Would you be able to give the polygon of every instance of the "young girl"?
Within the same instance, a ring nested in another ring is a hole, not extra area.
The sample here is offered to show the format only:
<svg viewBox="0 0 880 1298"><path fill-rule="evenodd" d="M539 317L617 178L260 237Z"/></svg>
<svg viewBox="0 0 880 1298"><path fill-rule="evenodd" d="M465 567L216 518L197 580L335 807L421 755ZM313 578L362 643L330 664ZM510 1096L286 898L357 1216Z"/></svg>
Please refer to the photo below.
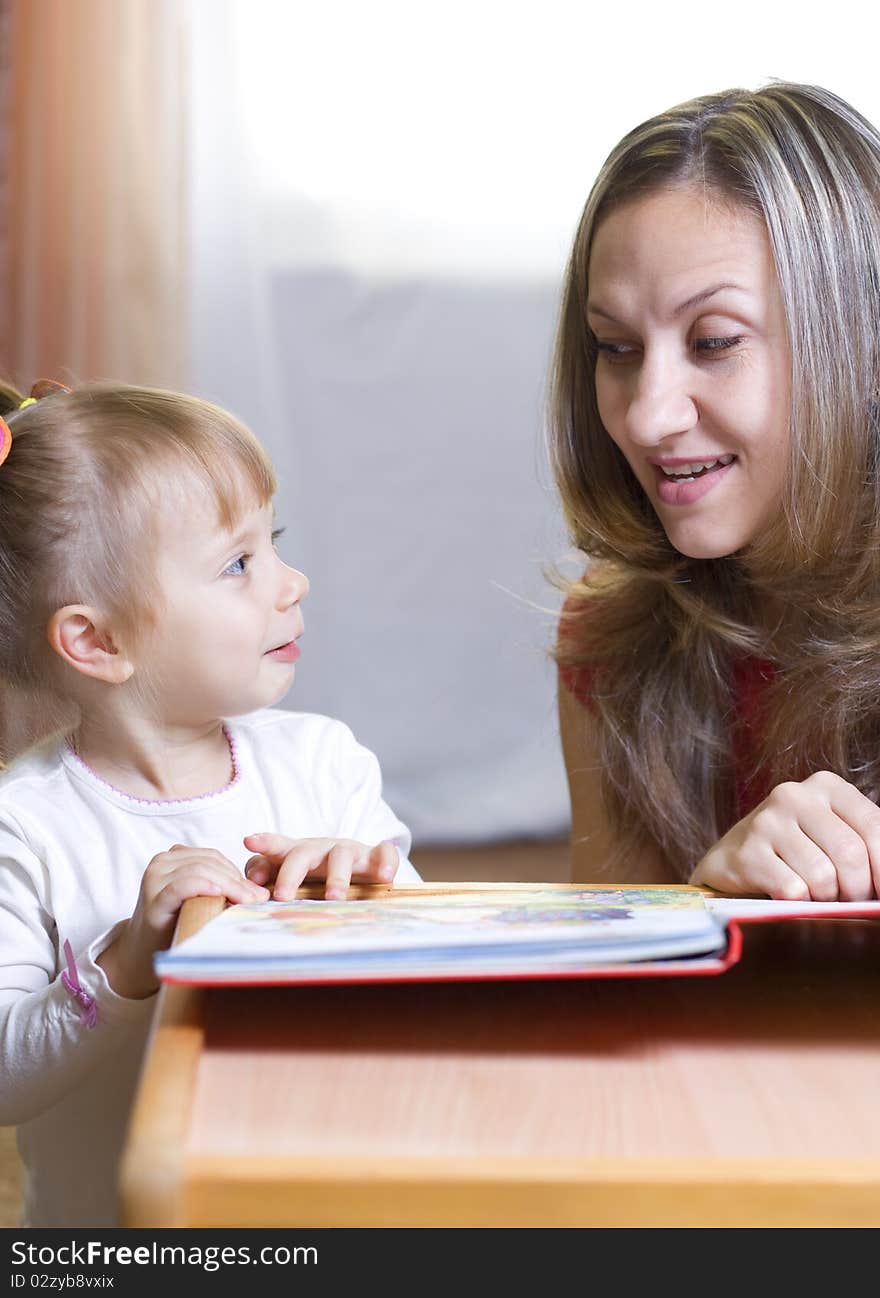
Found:
<svg viewBox="0 0 880 1298"><path fill-rule="evenodd" d="M550 427L556 473L573 541L591 561L583 578L569 583L558 646L561 727L572 801L574 874L577 879L690 880L724 890L793 899L858 900L880 895L880 297L880 134L846 102L817 86L774 83L754 93L735 90L684 103L635 128L613 149L590 194L577 232L565 286L553 373Z"/></svg>
<svg viewBox="0 0 880 1298"><path fill-rule="evenodd" d="M292 685L308 581L278 557L273 521L274 472L259 441L230 415L202 401L166 392L119 386L87 386L24 401L5 388L5 420L0 425L0 672L7 685L74 703L79 721L68 734L37 744L0 777L0 1036L3 1072L0 1124L17 1124L26 1174L24 1225L104 1227L116 1223L116 1168L157 986L152 956L170 943L180 905L197 894L223 895L234 903L289 898L309 873L326 878L326 897L344 898L349 880L419 880L408 860L410 834L382 800L379 764L342 723L324 717L272 709Z"/></svg>

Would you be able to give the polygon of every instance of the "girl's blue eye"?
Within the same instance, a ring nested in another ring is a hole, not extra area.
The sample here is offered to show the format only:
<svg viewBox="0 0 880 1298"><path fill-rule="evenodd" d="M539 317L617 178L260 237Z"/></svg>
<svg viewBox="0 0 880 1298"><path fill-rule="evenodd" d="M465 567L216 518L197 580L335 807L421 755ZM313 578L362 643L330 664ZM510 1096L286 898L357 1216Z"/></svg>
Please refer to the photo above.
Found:
<svg viewBox="0 0 880 1298"><path fill-rule="evenodd" d="M244 576L248 569L248 564L253 557L253 554L239 554L238 559L232 559L232 561L225 571L225 576ZM280 535L284 535L284 527L276 527L273 533L273 546Z"/></svg>
<svg viewBox="0 0 880 1298"><path fill-rule="evenodd" d="M233 559L229 566L223 572L223 576L244 576L248 569L248 564L253 557L253 554L239 554L238 559ZM276 527L275 530L271 535L274 545L279 536L284 536L284 527Z"/></svg>

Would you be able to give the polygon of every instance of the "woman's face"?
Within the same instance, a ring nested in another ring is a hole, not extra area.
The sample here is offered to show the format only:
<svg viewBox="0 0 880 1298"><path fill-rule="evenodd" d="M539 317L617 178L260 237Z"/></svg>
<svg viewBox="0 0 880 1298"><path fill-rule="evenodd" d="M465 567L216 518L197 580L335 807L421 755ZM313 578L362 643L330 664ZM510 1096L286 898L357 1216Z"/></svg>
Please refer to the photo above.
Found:
<svg viewBox="0 0 880 1298"><path fill-rule="evenodd" d="M726 208L695 188L669 189L614 210L597 226L590 258L588 324L597 341L596 384L598 406L604 427L622 452L652 504L673 546L688 557L711 558L733 554L758 536L779 508L787 465L790 399L789 352L781 296L764 223L748 210Z"/></svg>

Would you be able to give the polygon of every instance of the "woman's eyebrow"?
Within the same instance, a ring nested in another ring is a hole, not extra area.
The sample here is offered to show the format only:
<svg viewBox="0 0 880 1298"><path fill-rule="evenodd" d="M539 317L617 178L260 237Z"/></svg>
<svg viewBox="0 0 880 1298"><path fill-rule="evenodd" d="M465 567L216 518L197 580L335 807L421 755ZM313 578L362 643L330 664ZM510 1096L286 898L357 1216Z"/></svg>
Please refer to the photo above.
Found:
<svg viewBox="0 0 880 1298"><path fill-rule="evenodd" d="M673 318L677 318L693 307L700 305L722 291L729 290L741 293L749 292L740 285L730 282L725 282L699 292L678 305L672 311ZM588 314L600 316L617 324L623 323L606 310L593 302L588 302L587 309Z"/></svg>

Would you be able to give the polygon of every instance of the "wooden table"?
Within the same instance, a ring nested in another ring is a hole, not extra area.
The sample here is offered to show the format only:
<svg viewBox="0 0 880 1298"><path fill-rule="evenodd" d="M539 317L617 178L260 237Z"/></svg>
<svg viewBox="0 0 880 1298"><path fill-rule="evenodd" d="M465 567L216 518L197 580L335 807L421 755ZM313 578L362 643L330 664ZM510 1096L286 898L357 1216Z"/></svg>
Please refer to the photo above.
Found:
<svg viewBox="0 0 880 1298"><path fill-rule="evenodd" d="M129 1226L878 1226L880 1220L880 923L872 920L795 920L749 928L741 963L721 976L267 989L163 989L121 1170L124 1219ZM217 907L216 899L199 899L183 908L179 937L195 930Z"/></svg>

